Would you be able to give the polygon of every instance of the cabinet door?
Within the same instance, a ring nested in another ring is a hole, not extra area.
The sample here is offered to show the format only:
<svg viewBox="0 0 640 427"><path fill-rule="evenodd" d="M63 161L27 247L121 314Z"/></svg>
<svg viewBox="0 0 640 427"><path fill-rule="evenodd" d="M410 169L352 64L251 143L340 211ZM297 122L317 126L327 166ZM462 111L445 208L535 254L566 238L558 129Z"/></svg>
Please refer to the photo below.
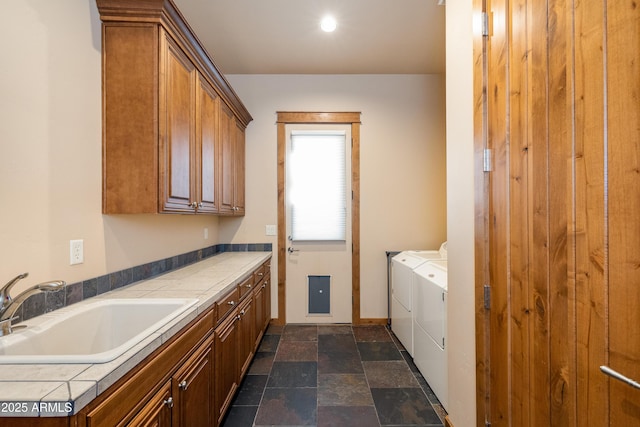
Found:
<svg viewBox="0 0 640 427"><path fill-rule="evenodd" d="M245 130L240 123L236 122L234 137L235 140L234 145L235 150L234 155L234 173L235 177L234 182L234 215L245 215Z"/></svg>
<svg viewBox="0 0 640 427"><path fill-rule="evenodd" d="M175 399L175 405L173 417L175 425L179 426L200 427L208 427L212 425L212 394L213 364L212 343L210 339L194 353L186 363L182 365L172 378L172 388Z"/></svg>
<svg viewBox="0 0 640 427"><path fill-rule="evenodd" d="M264 317L264 279L259 282L255 290L253 295L255 316L254 317L254 341L253 345L254 353L258 347L263 335Z"/></svg>
<svg viewBox="0 0 640 427"><path fill-rule="evenodd" d="M234 181L235 177L234 172L234 148L235 144L234 137L234 129L235 127L233 113L224 103L220 103L219 125L220 129L220 156L219 177L220 199L220 213L233 214L235 205L234 202Z"/></svg>
<svg viewBox="0 0 640 427"><path fill-rule="evenodd" d="M196 71L194 66L177 45L166 34L161 40L161 54L160 95L159 122L160 126L159 145L159 167L161 204L160 211L169 212L195 212L192 205L195 187L194 153L195 137L195 122L194 103Z"/></svg>
<svg viewBox="0 0 640 427"><path fill-rule="evenodd" d="M271 281L270 260L263 265L263 283L261 286L263 290L263 309L262 323L261 327L263 332L267 329L270 323L271 319Z"/></svg>
<svg viewBox="0 0 640 427"><path fill-rule="evenodd" d="M133 427L171 427L171 421L173 402L171 395L171 381L167 381L162 387L154 396L127 425Z"/></svg>
<svg viewBox="0 0 640 427"><path fill-rule="evenodd" d="M218 212L217 181L217 167L216 162L218 154L218 140L216 119L218 114L218 107L219 99L216 93L209 83L198 73L198 82L196 88L196 155L198 192L197 190L198 213L214 213Z"/></svg>
<svg viewBox="0 0 640 427"><path fill-rule="evenodd" d="M239 307L239 346L239 355L238 359L239 373L238 383L246 372L252 359L255 340L254 332L255 326L255 317L253 299L249 296Z"/></svg>
<svg viewBox="0 0 640 427"><path fill-rule="evenodd" d="M214 371L214 399L215 403L214 408L214 412L218 424L220 423L229 406L238 386L238 333L237 322L239 319L236 309L215 329L215 335L214 352L215 356Z"/></svg>

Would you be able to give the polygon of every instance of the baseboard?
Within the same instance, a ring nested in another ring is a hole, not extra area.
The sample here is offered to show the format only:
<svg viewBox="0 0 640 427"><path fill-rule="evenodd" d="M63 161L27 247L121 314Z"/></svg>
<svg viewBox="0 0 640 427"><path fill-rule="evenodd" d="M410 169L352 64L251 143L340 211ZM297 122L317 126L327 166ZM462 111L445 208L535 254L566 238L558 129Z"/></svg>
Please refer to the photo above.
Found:
<svg viewBox="0 0 640 427"><path fill-rule="evenodd" d="M454 426L450 419L448 415L444 417L446 418L445 419L444 426L447 427L454 427Z"/></svg>
<svg viewBox="0 0 640 427"><path fill-rule="evenodd" d="M386 325L388 320L387 318L369 318L365 319L361 319L356 323L353 324L355 325ZM280 321L280 319L276 318L272 318L270 322L271 325L278 326L284 326L285 324L286 323Z"/></svg>
<svg viewBox="0 0 640 427"><path fill-rule="evenodd" d="M356 325L386 325L388 320L387 318L361 318L357 323L353 323Z"/></svg>

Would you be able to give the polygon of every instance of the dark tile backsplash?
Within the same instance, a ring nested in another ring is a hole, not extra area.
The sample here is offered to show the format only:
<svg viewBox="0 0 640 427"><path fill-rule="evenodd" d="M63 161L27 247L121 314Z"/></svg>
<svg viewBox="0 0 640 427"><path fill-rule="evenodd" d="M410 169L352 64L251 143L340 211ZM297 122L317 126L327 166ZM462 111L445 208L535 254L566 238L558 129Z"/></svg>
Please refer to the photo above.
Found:
<svg viewBox="0 0 640 427"><path fill-rule="evenodd" d="M15 314L20 317L20 321L28 319L78 302L112 290L120 288L139 281L148 279L202 260L224 252L233 252L272 251L272 244L268 243L258 244L219 244L145 264L114 272L98 277L85 280L81 282L66 285L62 290L55 292L34 294L25 301Z"/></svg>

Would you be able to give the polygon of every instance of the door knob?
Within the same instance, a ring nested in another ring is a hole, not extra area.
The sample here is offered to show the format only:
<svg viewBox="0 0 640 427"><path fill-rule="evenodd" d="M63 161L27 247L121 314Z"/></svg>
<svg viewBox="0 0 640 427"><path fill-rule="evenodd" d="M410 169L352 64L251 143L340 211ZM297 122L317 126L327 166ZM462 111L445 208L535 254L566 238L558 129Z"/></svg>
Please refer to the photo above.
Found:
<svg viewBox="0 0 640 427"><path fill-rule="evenodd" d="M289 247L287 250L290 254L294 252L298 252L299 250L294 249L293 247Z"/></svg>

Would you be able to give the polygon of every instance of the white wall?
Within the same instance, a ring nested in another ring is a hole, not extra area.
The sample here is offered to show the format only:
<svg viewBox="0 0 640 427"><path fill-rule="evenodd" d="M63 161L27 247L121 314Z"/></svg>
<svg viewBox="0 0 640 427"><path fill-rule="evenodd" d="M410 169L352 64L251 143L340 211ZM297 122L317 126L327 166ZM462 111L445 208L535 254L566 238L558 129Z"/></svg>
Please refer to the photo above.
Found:
<svg viewBox="0 0 640 427"><path fill-rule="evenodd" d="M221 219L220 237L222 241L239 242L268 240L276 246L276 237L265 237L265 224L277 224L277 130L275 121L277 111L362 111L361 147L361 317L382 319L387 317L386 250L437 248L446 237L444 109L444 78L437 75L229 75L228 79L255 119L246 130L247 214L244 219Z"/></svg>
<svg viewBox="0 0 640 427"><path fill-rule="evenodd" d="M448 266L448 300L449 314L448 318L449 358L448 372L449 384L449 416L455 427L476 427L475 323L474 278L474 181L473 136L473 61L472 0L448 0L446 7L447 127L447 170Z"/></svg>
<svg viewBox="0 0 640 427"><path fill-rule="evenodd" d="M157 215L105 216L101 215L101 24L94 0L25 0L3 2L0 18L0 52L2 56L0 77L0 285L25 270L31 274L15 290L46 280L59 278L71 283L218 243L218 219L214 217L161 216ZM85 264L69 267L69 243L70 239L84 239ZM203 227L209 228L209 240L203 238Z"/></svg>

